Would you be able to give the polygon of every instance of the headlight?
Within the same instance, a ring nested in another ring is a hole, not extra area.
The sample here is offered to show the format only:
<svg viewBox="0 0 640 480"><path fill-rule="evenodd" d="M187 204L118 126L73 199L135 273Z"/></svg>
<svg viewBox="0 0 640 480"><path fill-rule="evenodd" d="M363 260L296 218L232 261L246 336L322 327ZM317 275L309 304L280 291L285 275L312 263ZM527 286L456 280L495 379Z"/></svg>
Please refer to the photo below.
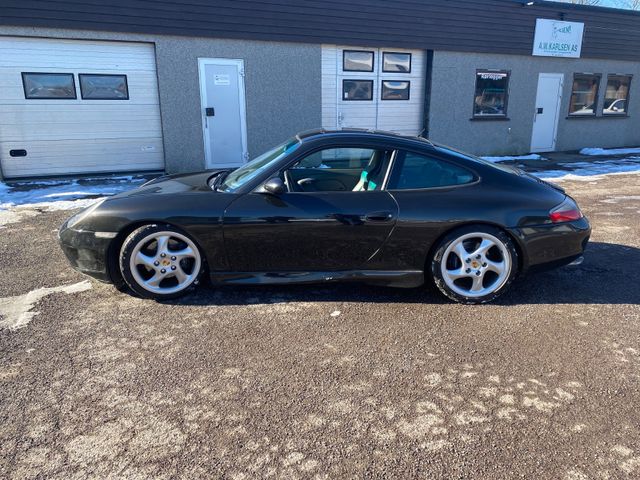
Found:
<svg viewBox="0 0 640 480"><path fill-rule="evenodd" d="M67 228L72 228L89 215L101 205L107 198L102 198L91 205L70 218L67 222Z"/></svg>

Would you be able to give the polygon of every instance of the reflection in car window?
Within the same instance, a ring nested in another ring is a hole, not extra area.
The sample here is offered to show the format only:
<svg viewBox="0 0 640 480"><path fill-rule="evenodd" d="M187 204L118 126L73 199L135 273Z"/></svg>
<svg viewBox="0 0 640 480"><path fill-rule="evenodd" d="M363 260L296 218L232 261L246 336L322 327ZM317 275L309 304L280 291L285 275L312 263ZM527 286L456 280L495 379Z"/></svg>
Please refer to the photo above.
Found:
<svg viewBox="0 0 640 480"><path fill-rule="evenodd" d="M287 154L295 150L301 144L297 139L293 139L267 152L228 174L217 190L228 192L236 190L246 183L258 176L269 168L272 163L276 162L282 158Z"/></svg>
<svg viewBox="0 0 640 480"><path fill-rule="evenodd" d="M510 173L514 173L517 171L512 167L498 163L494 163L479 157L459 151L451 147L435 144L435 147L437 151L460 158L465 160L483 164L483 165L491 167L495 169Z"/></svg>
<svg viewBox="0 0 640 480"><path fill-rule="evenodd" d="M422 155L410 152L406 152L405 154L400 156L394 168L392 176L390 180L388 189L393 190L434 188L439 187L459 185L469 183L474 180L474 175L465 169L452 164Z"/></svg>
<svg viewBox="0 0 640 480"><path fill-rule="evenodd" d="M374 150L365 148L329 148L310 154L303 159L294 167L299 169L306 168L333 169L362 169L366 167L372 156Z"/></svg>

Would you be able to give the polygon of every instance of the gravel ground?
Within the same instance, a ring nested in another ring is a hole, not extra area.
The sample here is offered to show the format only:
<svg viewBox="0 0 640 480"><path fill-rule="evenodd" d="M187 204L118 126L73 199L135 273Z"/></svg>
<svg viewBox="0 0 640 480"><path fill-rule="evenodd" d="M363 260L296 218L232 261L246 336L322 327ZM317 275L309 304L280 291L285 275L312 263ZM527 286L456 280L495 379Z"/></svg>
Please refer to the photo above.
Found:
<svg viewBox="0 0 640 480"><path fill-rule="evenodd" d="M0 374L0 478L432 478L534 478L539 479L640 478L640 174L563 183L578 200L595 228L585 264L521 279L499 303L475 308L447 303L432 291L384 289L357 285L203 290L179 302L162 304L136 299L71 271L57 246L55 229L70 212L24 213L0 231Z"/></svg>

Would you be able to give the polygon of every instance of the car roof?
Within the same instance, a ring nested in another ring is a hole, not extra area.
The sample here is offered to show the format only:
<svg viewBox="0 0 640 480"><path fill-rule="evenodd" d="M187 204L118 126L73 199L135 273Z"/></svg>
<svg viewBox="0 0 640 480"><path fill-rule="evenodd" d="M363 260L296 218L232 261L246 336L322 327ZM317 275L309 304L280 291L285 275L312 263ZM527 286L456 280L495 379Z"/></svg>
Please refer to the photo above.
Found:
<svg viewBox="0 0 640 480"><path fill-rule="evenodd" d="M422 145L435 146L432 142L425 138L417 136L403 135L393 132L371 129L347 128L341 129L315 129L302 132L297 134L296 137L299 141L303 142L324 137L340 137L351 138L355 137L365 139L378 139L401 140L418 142Z"/></svg>

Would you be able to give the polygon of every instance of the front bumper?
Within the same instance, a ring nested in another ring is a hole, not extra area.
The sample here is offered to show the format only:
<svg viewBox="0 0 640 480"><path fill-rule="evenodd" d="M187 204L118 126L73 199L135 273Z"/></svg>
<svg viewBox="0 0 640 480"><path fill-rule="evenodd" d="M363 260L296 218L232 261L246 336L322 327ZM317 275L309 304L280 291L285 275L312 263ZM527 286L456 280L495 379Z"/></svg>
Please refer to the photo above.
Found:
<svg viewBox="0 0 640 480"><path fill-rule="evenodd" d="M66 222L60 229L58 236L61 247L71 265L75 270L101 281L111 283L111 279L108 272L107 265L107 254L112 238L98 238L94 232L75 230L67 227Z"/></svg>
<svg viewBox="0 0 640 480"><path fill-rule="evenodd" d="M524 256L522 263L523 270L537 270L558 267L572 262L583 255L591 234L591 228L587 219L584 217L579 220L571 222L521 227L509 229L513 236L517 238Z"/></svg>

